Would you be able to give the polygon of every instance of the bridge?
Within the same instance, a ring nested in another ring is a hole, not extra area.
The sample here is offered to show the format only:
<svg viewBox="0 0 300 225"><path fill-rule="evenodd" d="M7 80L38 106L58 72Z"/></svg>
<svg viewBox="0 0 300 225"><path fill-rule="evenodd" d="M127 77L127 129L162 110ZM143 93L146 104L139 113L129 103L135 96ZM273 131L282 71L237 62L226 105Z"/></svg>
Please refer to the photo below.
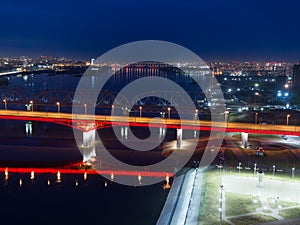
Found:
<svg viewBox="0 0 300 225"><path fill-rule="evenodd" d="M177 148L181 148L182 137L183 130L205 131L226 132L234 132L241 133L242 144L246 148L248 145L248 134L251 133L261 134L294 135L300 136L300 126L267 124L261 124L230 122L218 122L193 119L195 120L164 118L134 117L109 115L111 116L103 115L77 114L57 112L24 111L17 110L0 110L0 119L49 122L71 127L78 130L82 131L83 137L83 147L88 148L92 148L92 150L83 154L83 161L87 162L94 156L96 156L94 141L95 141L96 130L114 126L126 127L130 126L141 127L166 128L177 129Z"/></svg>
<svg viewBox="0 0 300 225"><path fill-rule="evenodd" d="M151 127L160 128L158 127L174 128L172 129L180 128L184 130L222 131L231 132L241 132L263 134L295 135L300 136L300 126L288 125L261 124L234 122L215 122L203 120L185 120L166 118L133 117L121 116L94 115L86 114L78 114L54 112L24 111L18 110L0 110L0 119L21 120L48 122L60 124L67 126L86 132L92 130L104 128L114 125L117 126L126 126Z"/></svg>

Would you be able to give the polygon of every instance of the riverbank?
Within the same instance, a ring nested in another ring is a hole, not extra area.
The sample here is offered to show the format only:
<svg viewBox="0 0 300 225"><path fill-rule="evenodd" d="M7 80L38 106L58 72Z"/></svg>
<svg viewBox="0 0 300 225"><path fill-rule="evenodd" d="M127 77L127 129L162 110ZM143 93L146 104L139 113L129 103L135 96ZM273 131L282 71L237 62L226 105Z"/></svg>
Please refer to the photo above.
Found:
<svg viewBox="0 0 300 225"><path fill-rule="evenodd" d="M173 184L168 196L166 202L159 218L156 224L159 225L182 225L186 224L191 225L197 225L200 206L200 201L202 192L202 188L203 172L197 169L190 169L185 173L174 178Z"/></svg>

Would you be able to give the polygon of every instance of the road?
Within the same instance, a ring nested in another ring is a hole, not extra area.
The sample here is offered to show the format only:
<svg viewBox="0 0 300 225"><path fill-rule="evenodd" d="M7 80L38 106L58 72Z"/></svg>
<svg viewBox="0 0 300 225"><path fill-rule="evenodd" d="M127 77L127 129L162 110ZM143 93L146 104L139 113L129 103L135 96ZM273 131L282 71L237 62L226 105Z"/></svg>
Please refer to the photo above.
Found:
<svg viewBox="0 0 300 225"><path fill-rule="evenodd" d="M131 126L160 127L165 126L169 128L180 128L190 130L199 130L235 132L258 133L271 134L294 135L300 136L300 126L289 126L285 125L263 124L243 123L231 122L220 122L200 120L190 120L168 119L141 117L113 116L81 114L46 112L31 111L9 110L0 110L0 119L25 120L33 120L49 122L70 124L82 122L80 123L90 124L90 126L94 126L94 124L101 123L120 126ZM96 127L96 129L101 127Z"/></svg>

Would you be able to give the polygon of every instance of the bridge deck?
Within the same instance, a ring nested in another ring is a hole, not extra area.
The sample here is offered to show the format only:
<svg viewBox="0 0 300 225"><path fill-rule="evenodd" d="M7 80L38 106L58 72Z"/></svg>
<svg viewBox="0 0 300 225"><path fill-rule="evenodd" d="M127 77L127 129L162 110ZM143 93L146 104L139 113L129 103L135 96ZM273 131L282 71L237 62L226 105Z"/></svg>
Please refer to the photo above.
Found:
<svg viewBox="0 0 300 225"><path fill-rule="evenodd" d="M156 127L179 128L190 130L199 130L216 131L257 133L270 134L295 135L300 136L300 126L288 125L262 124L231 122L217 122L201 120L190 120L168 119L141 117L112 116L81 114L46 112L30 111L8 110L0 110L0 119L22 120L26 120L50 122L62 124L74 127L80 129L80 126L73 124L85 124L81 126L86 126L93 129L97 129L105 126L106 125L127 126Z"/></svg>

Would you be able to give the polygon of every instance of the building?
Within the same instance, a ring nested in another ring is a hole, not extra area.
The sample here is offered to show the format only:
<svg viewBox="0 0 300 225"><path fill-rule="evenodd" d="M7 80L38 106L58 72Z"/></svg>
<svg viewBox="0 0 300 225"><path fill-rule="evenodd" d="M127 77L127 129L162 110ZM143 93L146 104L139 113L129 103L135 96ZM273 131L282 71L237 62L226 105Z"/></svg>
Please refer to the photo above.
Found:
<svg viewBox="0 0 300 225"><path fill-rule="evenodd" d="M300 87L300 63L296 64L295 64L293 68L293 86L296 87Z"/></svg>

